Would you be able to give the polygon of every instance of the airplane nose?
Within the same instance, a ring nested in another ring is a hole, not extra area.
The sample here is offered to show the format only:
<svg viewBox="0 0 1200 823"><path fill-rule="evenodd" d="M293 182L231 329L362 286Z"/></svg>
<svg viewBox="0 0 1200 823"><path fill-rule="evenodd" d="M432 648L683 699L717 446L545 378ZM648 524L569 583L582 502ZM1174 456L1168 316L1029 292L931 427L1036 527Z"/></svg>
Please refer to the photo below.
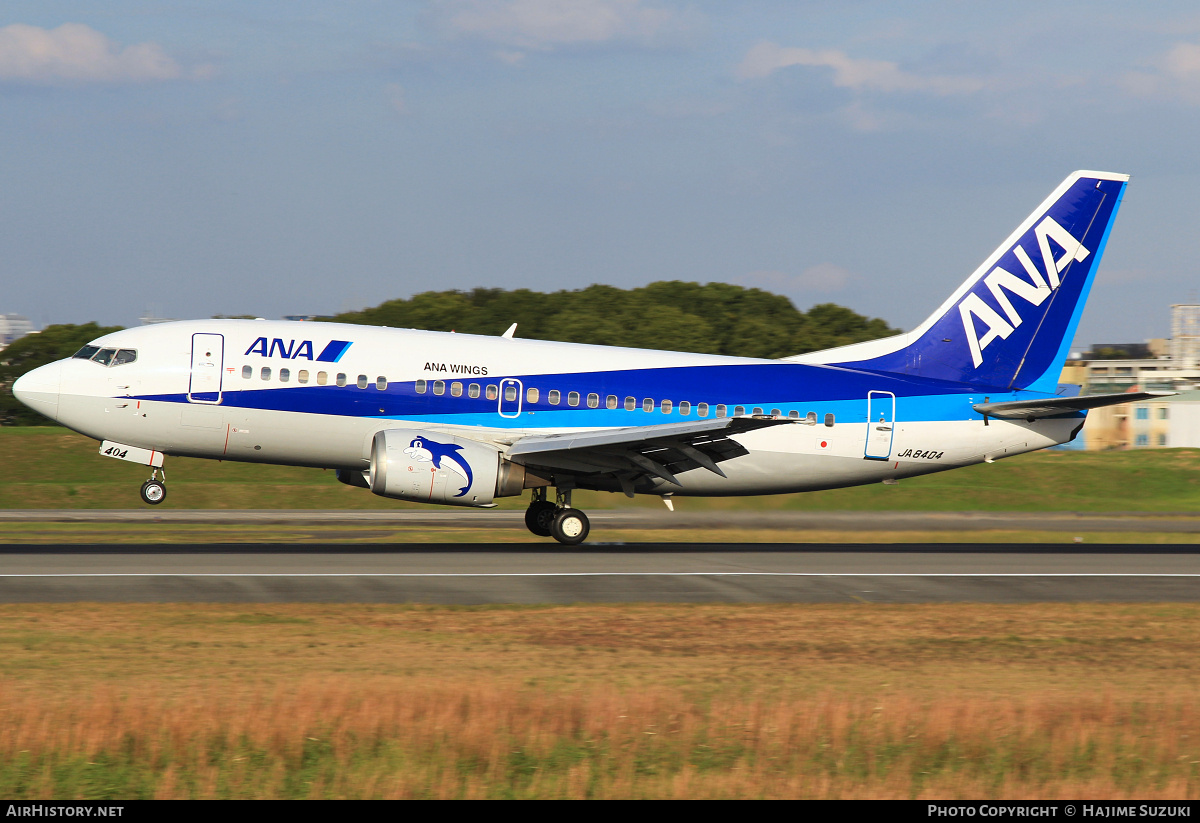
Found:
<svg viewBox="0 0 1200 823"><path fill-rule="evenodd" d="M62 362L55 362L35 369L18 378L14 383L12 389L14 396L26 406L51 419L57 419L62 367Z"/></svg>

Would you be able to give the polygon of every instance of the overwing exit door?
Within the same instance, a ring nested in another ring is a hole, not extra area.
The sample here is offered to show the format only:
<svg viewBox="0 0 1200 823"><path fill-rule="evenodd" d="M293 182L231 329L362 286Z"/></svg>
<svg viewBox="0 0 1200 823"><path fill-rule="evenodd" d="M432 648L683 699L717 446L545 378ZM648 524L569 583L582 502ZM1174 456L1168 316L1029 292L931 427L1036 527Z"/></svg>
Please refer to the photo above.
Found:
<svg viewBox="0 0 1200 823"><path fill-rule="evenodd" d="M894 433L895 417L895 396L892 392L870 391L868 395L867 432L865 451L865 459L888 460L891 454Z"/></svg>
<svg viewBox="0 0 1200 823"><path fill-rule="evenodd" d="M499 385L500 393L498 411L500 416L508 418L520 417L522 405L522 382L514 378L504 378Z"/></svg>

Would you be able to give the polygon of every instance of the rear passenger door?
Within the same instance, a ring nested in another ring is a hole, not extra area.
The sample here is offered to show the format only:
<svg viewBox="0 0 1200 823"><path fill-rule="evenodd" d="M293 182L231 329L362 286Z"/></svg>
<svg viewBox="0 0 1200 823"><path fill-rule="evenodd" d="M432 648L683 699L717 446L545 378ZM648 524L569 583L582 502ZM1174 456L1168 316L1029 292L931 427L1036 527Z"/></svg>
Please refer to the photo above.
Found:
<svg viewBox="0 0 1200 823"><path fill-rule="evenodd" d="M867 433L864 457L867 459L888 460L891 454L894 432L896 399L894 393L883 391L869 391L868 396Z"/></svg>

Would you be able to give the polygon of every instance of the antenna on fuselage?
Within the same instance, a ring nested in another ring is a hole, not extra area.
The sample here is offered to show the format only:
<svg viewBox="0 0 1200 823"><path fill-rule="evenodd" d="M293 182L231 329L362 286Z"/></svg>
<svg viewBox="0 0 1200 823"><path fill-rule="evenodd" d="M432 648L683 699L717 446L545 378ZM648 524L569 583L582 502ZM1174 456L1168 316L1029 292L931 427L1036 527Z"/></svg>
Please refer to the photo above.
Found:
<svg viewBox="0 0 1200 823"><path fill-rule="evenodd" d="M515 333L518 323L513 323L500 337L507 339L512 339Z"/></svg>

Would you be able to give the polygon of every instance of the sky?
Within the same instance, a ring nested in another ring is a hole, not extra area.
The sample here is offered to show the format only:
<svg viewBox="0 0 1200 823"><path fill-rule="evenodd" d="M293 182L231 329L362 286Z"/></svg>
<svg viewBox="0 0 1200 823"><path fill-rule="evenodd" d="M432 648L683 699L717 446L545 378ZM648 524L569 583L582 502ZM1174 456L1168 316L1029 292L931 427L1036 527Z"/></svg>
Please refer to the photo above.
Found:
<svg viewBox="0 0 1200 823"><path fill-rule="evenodd" d="M558 290L603 283L630 288L661 280L729 282L785 294L801 309L832 301L907 330L917 326L1074 169L1096 169L1133 175L1075 343L1130 342L1169 335L1169 305L1200 300L1200 116L1200 8L1193 2L806 2L802 0L442 0L438 2L78 2L7 0L0 11L0 310L46 323L136 324L146 312L169 318L336 313L430 290L488 287Z"/></svg>

